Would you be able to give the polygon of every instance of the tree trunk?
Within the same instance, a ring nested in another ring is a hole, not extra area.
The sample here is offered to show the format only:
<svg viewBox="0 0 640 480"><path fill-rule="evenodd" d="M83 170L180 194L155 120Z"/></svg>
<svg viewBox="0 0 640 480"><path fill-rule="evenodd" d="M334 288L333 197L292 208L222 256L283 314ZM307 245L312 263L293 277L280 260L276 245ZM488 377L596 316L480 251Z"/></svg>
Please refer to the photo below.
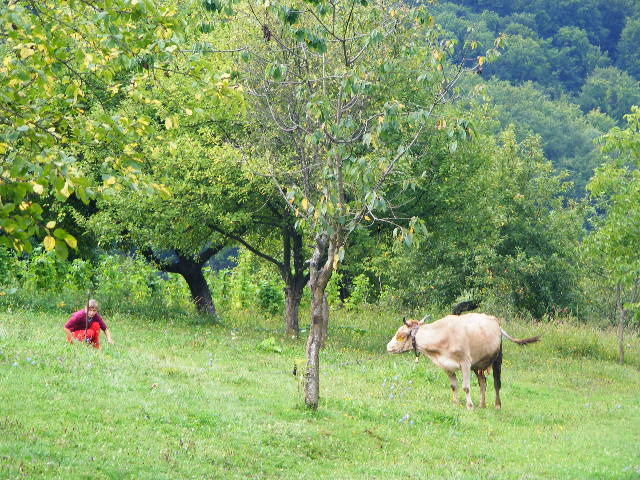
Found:
<svg viewBox="0 0 640 480"><path fill-rule="evenodd" d="M310 279L309 283L312 301L311 308L311 325L306 347L307 351L307 369L305 376L304 394L306 407L317 410L319 398L319 376L320 370L319 357L328 324L328 310L326 301L325 290L333 271L333 259L335 252L335 244L328 239L326 235L316 237L316 243L309 267Z"/></svg>
<svg viewBox="0 0 640 480"><path fill-rule="evenodd" d="M319 355L322 344L322 333L324 316L322 303L323 305L324 289L317 288L312 291L312 302L311 313L312 321L306 347L307 352L307 367L304 392L306 406L312 409L317 409L319 400L319 373L320 369L319 360Z"/></svg>
<svg viewBox="0 0 640 480"><path fill-rule="evenodd" d="M282 227L283 249L283 262L280 268L282 278L285 283L285 309L284 314L285 334L293 336L297 338L299 335L299 307L303 290L309 280L309 275L305 273L306 268L304 259L303 240L302 235L297 231L292 223L292 219L288 217Z"/></svg>
<svg viewBox="0 0 640 480"><path fill-rule="evenodd" d="M220 249L207 248L198 255L195 259L190 256L184 255L176 251L172 253L176 254L171 263L164 263L154 255L152 251L148 250L141 253L148 259L154 260L159 264L159 268L164 272L177 273L183 277L189 288L193 302L199 312L216 317L217 313L214 304L208 285L202 271L203 266L207 260L217 253Z"/></svg>
<svg viewBox="0 0 640 480"><path fill-rule="evenodd" d="M616 289L616 307L618 314L618 332L617 330L618 343L619 363L624 365L624 327L626 312L623 305L622 296L622 288L619 282Z"/></svg>
<svg viewBox="0 0 640 480"><path fill-rule="evenodd" d="M285 307L284 312L285 334L296 337L296 339L299 335L299 306L301 301L304 284L301 285L295 282L290 286L285 287Z"/></svg>
<svg viewBox="0 0 640 480"><path fill-rule="evenodd" d="M181 273L187 284L190 290L193 301L198 311L209 315L216 316L216 311L207 282L200 267L199 269L189 272Z"/></svg>

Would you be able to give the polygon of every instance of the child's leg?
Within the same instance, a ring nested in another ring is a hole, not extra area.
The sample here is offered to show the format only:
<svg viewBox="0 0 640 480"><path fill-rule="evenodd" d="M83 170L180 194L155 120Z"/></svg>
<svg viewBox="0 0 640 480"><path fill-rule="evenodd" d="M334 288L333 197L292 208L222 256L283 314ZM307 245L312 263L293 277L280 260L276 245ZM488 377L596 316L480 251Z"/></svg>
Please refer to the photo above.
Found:
<svg viewBox="0 0 640 480"><path fill-rule="evenodd" d="M100 347L99 339L100 333L100 326L98 322L94 320L87 331L87 338L90 338L94 348L99 349Z"/></svg>
<svg viewBox="0 0 640 480"><path fill-rule="evenodd" d="M87 337L85 332L87 332L84 330L79 330L72 332L73 336L75 339L75 340L83 342Z"/></svg>

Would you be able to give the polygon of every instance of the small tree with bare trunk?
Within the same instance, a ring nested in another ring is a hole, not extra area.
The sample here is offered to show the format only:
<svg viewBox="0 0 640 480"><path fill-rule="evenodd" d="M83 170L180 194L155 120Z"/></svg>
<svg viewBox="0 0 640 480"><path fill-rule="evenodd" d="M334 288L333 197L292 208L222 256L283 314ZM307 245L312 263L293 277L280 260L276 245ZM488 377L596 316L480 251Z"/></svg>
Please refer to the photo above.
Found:
<svg viewBox="0 0 640 480"><path fill-rule="evenodd" d="M609 298L615 298L615 308L618 326L618 345L619 363L624 364L624 329L628 313L640 309L640 258L638 254L640 245L640 107L633 107L631 112L626 118L628 125L626 129L615 127L603 137L601 148L607 159L596 171L587 187L603 214L593 218L594 228L585 242L587 258L595 264L601 280L612 294Z"/></svg>
<svg viewBox="0 0 640 480"><path fill-rule="evenodd" d="M312 254L309 263L309 285L311 292L311 323L308 340L304 395L306 406L317 409L319 397L319 353L327 334L328 312L325 290L332 275L342 261L349 235L357 228L377 222L393 223L398 238L410 245L423 227L417 218L396 218L393 199L387 194L410 188L414 180L416 159L429 154L427 139L435 132L450 135L452 149L472 132L465 121L448 114L444 106L459 94L457 83L466 72L476 71L484 56L454 67L445 64L454 47L454 42L440 39L440 30L424 8L407 8L401 3L361 0L334 1L312 0L293 5L281 2L249 2L240 17L244 23L237 48L242 49L241 75L258 135L251 139L252 149L251 161L256 172L271 178L297 219L297 226L304 231Z"/></svg>

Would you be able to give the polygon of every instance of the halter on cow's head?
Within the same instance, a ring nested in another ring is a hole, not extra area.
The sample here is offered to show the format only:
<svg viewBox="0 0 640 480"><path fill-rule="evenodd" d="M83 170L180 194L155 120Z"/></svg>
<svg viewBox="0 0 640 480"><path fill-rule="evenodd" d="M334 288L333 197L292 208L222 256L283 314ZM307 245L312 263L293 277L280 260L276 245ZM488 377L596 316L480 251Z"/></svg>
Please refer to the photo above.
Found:
<svg viewBox="0 0 640 480"><path fill-rule="evenodd" d="M387 352L392 353L401 353L413 349L414 353L418 356L416 341L415 337L420 327L424 324L424 320L420 321L412 320L407 321L405 316L403 319L403 325L399 328L394 336L387 345Z"/></svg>

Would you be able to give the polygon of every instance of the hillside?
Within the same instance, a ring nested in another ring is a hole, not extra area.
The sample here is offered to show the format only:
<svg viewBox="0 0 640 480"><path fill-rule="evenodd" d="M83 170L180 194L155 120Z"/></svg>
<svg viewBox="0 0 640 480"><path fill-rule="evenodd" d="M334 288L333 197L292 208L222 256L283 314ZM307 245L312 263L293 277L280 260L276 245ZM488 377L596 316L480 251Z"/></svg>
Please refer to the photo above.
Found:
<svg viewBox="0 0 640 480"><path fill-rule="evenodd" d="M22 311L0 313L0 405L0 478L75 479L331 478L562 479L636 479L640 473L640 441L637 427L640 423L640 341L636 335L628 340L628 366L615 364L615 337L583 326L505 323L512 335L543 334L542 342L524 349L506 342L502 392L503 410L468 410L450 405L447 377L429 362L414 363L411 355L391 357L381 353L399 321L379 312L354 315L335 313L328 348L323 353L321 408L314 412L304 408L298 379L291 374L294 363L304 357L304 341L284 340L275 333L276 320L256 319L249 312L222 326L142 319L116 315L108 316L116 345L107 345L100 351L64 344L61 326L65 315ZM472 383L472 396L478 398L476 382ZM492 388L488 389L488 403L493 401Z"/></svg>
<svg viewBox="0 0 640 480"><path fill-rule="evenodd" d="M584 196L586 183L602 160L592 142L615 125L625 125L624 116L630 112L632 105L640 105L640 58L637 47L640 37L640 12L637 2L626 0L605 1L599 0L550 2L546 0L493 2L478 0L454 0L436 3L432 8L437 22L441 24L446 35L457 40L456 62L483 54L499 36L503 36L499 58L484 67L483 74L486 90L495 106L499 124L496 131L514 124L521 139L528 135L540 135L546 156L558 170L567 170L575 186L573 197Z"/></svg>

